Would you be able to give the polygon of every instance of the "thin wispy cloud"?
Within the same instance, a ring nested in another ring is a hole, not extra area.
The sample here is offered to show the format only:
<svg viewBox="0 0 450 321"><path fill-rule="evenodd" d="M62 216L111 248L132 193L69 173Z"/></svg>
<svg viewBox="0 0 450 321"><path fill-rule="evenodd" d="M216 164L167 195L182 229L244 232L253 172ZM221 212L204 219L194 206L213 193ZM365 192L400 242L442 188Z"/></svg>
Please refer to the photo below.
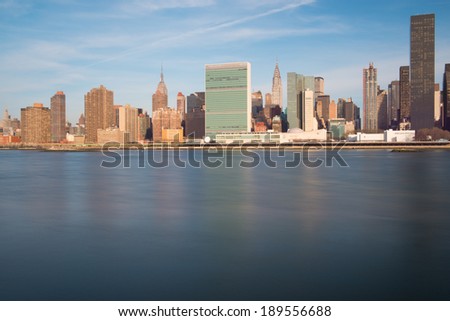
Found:
<svg viewBox="0 0 450 321"><path fill-rule="evenodd" d="M196 37L228 28L240 25L284 12L314 3L316 0L300 0L286 5L279 8L271 9L263 12L221 22L217 24L209 25L205 25L204 27L181 33L177 33L168 37L167 36L152 42L132 48L121 53L93 63L88 65L90 67L99 64L108 62L126 57L133 54L154 48L162 48L176 44L180 45L177 41L181 40L186 42L193 37Z"/></svg>

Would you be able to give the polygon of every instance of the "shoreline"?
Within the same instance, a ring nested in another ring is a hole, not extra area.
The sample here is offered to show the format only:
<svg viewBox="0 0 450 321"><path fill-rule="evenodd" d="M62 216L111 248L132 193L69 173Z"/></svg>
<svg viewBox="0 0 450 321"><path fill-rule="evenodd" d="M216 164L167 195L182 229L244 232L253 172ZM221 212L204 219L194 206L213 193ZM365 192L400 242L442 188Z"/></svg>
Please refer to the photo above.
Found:
<svg viewBox="0 0 450 321"><path fill-rule="evenodd" d="M362 143L346 142L297 142L299 143L279 144L230 144L226 145L214 144L151 144L144 145L136 144L110 146L109 150L113 151L120 150L190 150L208 150L212 149L227 150L249 149L258 150L272 149L301 150L375 150L388 150L404 152L424 151L425 150L450 150L450 142L421 142L399 143L386 143L366 142ZM11 144L9 145L0 145L0 151L9 150L32 151L61 152L98 152L107 151L108 149L101 145L68 145L64 144L18 145Z"/></svg>

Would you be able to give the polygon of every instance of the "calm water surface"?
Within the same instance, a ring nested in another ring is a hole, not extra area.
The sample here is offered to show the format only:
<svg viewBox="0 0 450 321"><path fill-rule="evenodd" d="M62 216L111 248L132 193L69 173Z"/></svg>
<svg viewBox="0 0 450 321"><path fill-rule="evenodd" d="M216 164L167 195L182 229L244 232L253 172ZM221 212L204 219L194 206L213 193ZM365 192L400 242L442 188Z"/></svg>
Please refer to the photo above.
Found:
<svg viewBox="0 0 450 321"><path fill-rule="evenodd" d="M450 152L391 153L387 151L343 151L342 155L350 167L273 169L262 166L255 168L190 168L138 169L136 153L131 156L132 168L102 169L99 164L106 159L101 153L57 153L28 151L0 151L0 300L450 300Z"/></svg>

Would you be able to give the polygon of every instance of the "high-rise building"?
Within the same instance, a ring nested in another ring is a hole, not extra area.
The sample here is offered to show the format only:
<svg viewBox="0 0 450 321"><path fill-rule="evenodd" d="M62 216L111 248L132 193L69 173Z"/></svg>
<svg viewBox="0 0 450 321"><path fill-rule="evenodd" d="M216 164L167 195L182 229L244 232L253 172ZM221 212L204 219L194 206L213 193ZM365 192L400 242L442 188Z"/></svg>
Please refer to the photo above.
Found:
<svg viewBox="0 0 450 321"><path fill-rule="evenodd" d="M400 115L399 122L410 122L411 105L410 84L410 70L409 66L401 66L400 69L400 84L399 82L400 87L399 91L400 109Z"/></svg>
<svg viewBox="0 0 450 321"><path fill-rule="evenodd" d="M290 129L299 128L305 130L304 128L305 124L309 123L309 119L304 119L310 115L314 115L314 91L315 85L314 80L314 76L304 76L290 71L287 76L288 77L287 84L287 94L288 98L287 107L287 118ZM304 91L311 91L313 95L313 101L312 111L309 110L310 106L304 106L305 98L308 97L307 101L309 104L309 93L304 96Z"/></svg>
<svg viewBox="0 0 450 321"><path fill-rule="evenodd" d="M442 126L441 117L442 117L441 112L441 95L440 86L439 84L435 84L434 99L434 120L436 127L440 127Z"/></svg>
<svg viewBox="0 0 450 321"><path fill-rule="evenodd" d="M337 118L345 119L345 107L346 99L342 98L340 98L338 99L337 108Z"/></svg>
<svg viewBox="0 0 450 321"><path fill-rule="evenodd" d="M410 55L410 75L411 97L411 128L415 130L434 127L434 96L435 74L435 14L428 14L426 15L411 16Z"/></svg>
<svg viewBox="0 0 450 321"><path fill-rule="evenodd" d="M1 121L0 122L0 128L7 128L11 127L11 116L9 114L8 109L5 108L3 115L3 117Z"/></svg>
<svg viewBox="0 0 450 321"><path fill-rule="evenodd" d="M216 133L227 132L251 132L251 65L247 62L237 62L235 63L211 64L205 66L206 94L205 135L215 140Z"/></svg>
<svg viewBox="0 0 450 321"><path fill-rule="evenodd" d="M302 105L301 103L302 108L301 115L302 113L301 122L301 127L305 132L317 130L316 120L314 112L314 90L307 89L301 92Z"/></svg>
<svg viewBox="0 0 450 321"><path fill-rule="evenodd" d="M182 129L181 124L181 113L171 108L161 108L154 112L153 111L152 119L153 141L158 142L163 141L163 134L164 130L178 130ZM181 131L181 136L183 134ZM179 138L182 139L182 137Z"/></svg>
<svg viewBox="0 0 450 321"><path fill-rule="evenodd" d="M388 126L396 128L398 124L400 112L400 81L392 81L390 85L388 87L388 100L387 105L388 105L387 109L388 117Z"/></svg>
<svg viewBox="0 0 450 321"><path fill-rule="evenodd" d="M115 122L113 105L113 92L107 89L102 85L98 88L93 89L85 95L85 101L86 143L97 143L97 129L106 129L114 126Z"/></svg>
<svg viewBox="0 0 450 321"><path fill-rule="evenodd" d="M378 132L378 119L377 98L378 90L377 75L377 71L372 62L367 69L366 67L363 71L363 97L364 119L364 130L368 132Z"/></svg>
<svg viewBox="0 0 450 321"><path fill-rule="evenodd" d="M315 77L315 88L314 86L315 94L315 99L320 96L324 96L324 78L322 77Z"/></svg>
<svg viewBox="0 0 450 321"><path fill-rule="evenodd" d="M337 113L337 105L335 101L333 99L330 103L329 108L329 120L333 119L337 119L338 118Z"/></svg>
<svg viewBox="0 0 450 321"><path fill-rule="evenodd" d="M21 128L22 142L27 143L51 143L52 139L51 130L51 112L49 108L43 107L43 104L36 103L31 107L21 108Z"/></svg>
<svg viewBox="0 0 450 321"><path fill-rule="evenodd" d="M330 110L329 112L330 104L330 96L328 95L320 95L322 96L318 96L316 100L317 106L319 103L320 102L322 109L321 115L317 115L320 117L318 118L323 118L325 122L329 120L330 118Z"/></svg>
<svg viewBox="0 0 450 321"><path fill-rule="evenodd" d="M282 81L278 63L276 63L273 79L272 88L272 104L280 106L282 109L283 92Z"/></svg>
<svg viewBox="0 0 450 321"><path fill-rule="evenodd" d="M193 93L187 97L187 111L188 113L194 109L199 109L197 110L204 109L205 103L205 92L196 92L194 93Z"/></svg>
<svg viewBox="0 0 450 321"><path fill-rule="evenodd" d="M443 104L444 110L443 108L444 127L446 130L450 130L450 64L446 64L445 67L444 77L443 82Z"/></svg>
<svg viewBox="0 0 450 321"><path fill-rule="evenodd" d="M147 113L145 112L146 113L141 112L138 117L138 142L150 139L150 135L149 131L151 128L151 119Z"/></svg>
<svg viewBox="0 0 450 321"><path fill-rule="evenodd" d="M354 121L355 121L355 112L356 106L352 100L353 99L349 99L344 102L344 117L347 122Z"/></svg>
<svg viewBox="0 0 450 321"><path fill-rule="evenodd" d="M130 106L131 105L126 105L119 108L119 127L120 131L126 133L128 138L128 142L138 142L139 135L138 114L138 109Z"/></svg>
<svg viewBox="0 0 450 321"><path fill-rule="evenodd" d="M66 132L65 128L66 120L66 97L63 91L58 91L51 99L50 110L51 108L51 118L52 138L52 142L58 143L66 138Z"/></svg>
<svg viewBox="0 0 450 321"><path fill-rule="evenodd" d="M160 109L161 108L167 108L168 106L168 91L166 85L164 81L164 75L162 70L161 69L160 80L160 81L155 92L152 97L152 111L154 112Z"/></svg>
<svg viewBox="0 0 450 321"><path fill-rule="evenodd" d="M264 107L267 108L271 108L273 106L272 99L272 94L270 93L266 93L265 98L265 103Z"/></svg>
<svg viewBox="0 0 450 321"><path fill-rule="evenodd" d="M182 122L185 118L186 108L186 98L180 91L177 95L177 110L181 115Z"/></svg>
<svg viewBox="0 0 450 321"><path fill-rule="evenodd" d="M388 116L387 118L388 113L387 111L388 107L387 102L388 92L385 90L380 90L378 87L378 91L376 103L377 125L377 129L373 131L383 131L387 129L388 129Z"/></svg>
<svg viewBox="0 0 450 321"><path fill-rule="evenodd" d="M257 91L259 92L253 92L252 95L252 118L256 118L263 109L263 100L261 91Z"/></svg>

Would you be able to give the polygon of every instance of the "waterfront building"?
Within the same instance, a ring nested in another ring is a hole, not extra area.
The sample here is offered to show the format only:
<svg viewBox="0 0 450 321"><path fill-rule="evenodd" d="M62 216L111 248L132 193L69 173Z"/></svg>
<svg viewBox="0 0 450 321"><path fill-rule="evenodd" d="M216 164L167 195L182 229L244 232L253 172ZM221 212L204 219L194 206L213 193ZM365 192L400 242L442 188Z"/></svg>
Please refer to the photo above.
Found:
<svg viewBox="0 0 450 321"><path fill-rule="evenodd" d="M450 64L446 64L445 67L443 83L443 113L444 127L446 130L450 130Z"/></svg>
<svg viewBox="0 0 450 321"><path fill-rule="evenodd" d="M51 111L51 122L52 138L52 142L58 143L65 139L66 137L65 122L66 124L66 97L63 91L58 91L51 99L50 109Z"/></svg>
<svg viewBox="0 0 450 321"><path fill-rule="evenodd" d="M378 89L377 74L377 70L371 62L368 68L363 69L363 97L364 119L364 130L368 132L377 132L379 127L378 122L378 116L377 99Z"/></svg>
<svg viewBox="0 0 450 321"><path fill-rule="evenodd" d="M310 118L315 118L314 111L315 104L314 99L314 91L315 85L314 80L314 76L305 76L290 71L287 76L288 77L287 92L288 99L287 106L287 118L290 129L297 128L305 130L313 130L311 124L314 121ZM305 103L309 104L306 107Z"/></svg>
<svg viewBox="0 0 450 321"><path fill-rule="evenodd" d="M168 106L168 91L166 85L164 81L164 75L162 70L161 68L160 81L155 92L152 96L152 112L154 112L162 108L167 108Z"/></svg>
<svg viewBox="0 0 450 321"><path fill-rule="evenodd" d="M113 142L123 144L127 143L130 141L128 132L126 133L118 128L112 127L104 129L97 129L97 143L102 145L104 144Z"/></svg>
<svg viewBox="0 0 450 321"><path fill-rule="evenodd" d="M141 142L150 139L150 135L149 131L151 128L151 119L147 113L148 112L143 113L141 112L138 116L138 139L137 137L138 142Z"/></svg>
<svg viewBox="0 0 450 321"><path fill-rule="evenodd" d="M434 96L435 74L435 14L428 14L426 15L411 16L410 55L411 114L411 127L416 130L424 128L434 128Z"/></svg>
<svg viewBox="0 0 450 321"><path fill-rule="evenodd" d="M185 127L186 137L189 139L201 139L205 137L205 109L198 109L194 108L189 110L186 115Z"/></svg>
<svg viewBox="0 0 450 321"><path fill-rule="evenodd" d="M345 138L346 126L346 120L343 118L338 118L334 119L330 119L329 124L329 129L332 135L332 139L337 141L341 140Z"/></svg>
<svg viewBox="0 0 450 321"><path fill-rule="evenodd" d="M153 112L152 119L153 141L158 142L163 141L163 130L175 130L182 129L181 122L181 113L177 110L171 109L173 108L161 108L158 110ZM181 138L184 136L181 132Z"/></svg>
<svg viewBox="0 0 450 321"><path fill-rule="evenodd" d="M139 136L138 113L138 109L130 106L131 105L126 105L119 108L119 130L127 134L128 134L128 142L137 142Z"/></svg>
<svg viewBox="0 0 450 321"><path fill-rule="evenodd" d="M85 101L86 143L97 143L97 135L98 129L106 129L110 127L113 127L117 124L114 116L113 92L107 89L102 85L98 88L94 88L85 95Z"/></svg>
<svg viewBox="0 0 450 321"><path fill-rule="evenodd" d="M45 107L40 103L35 103L33 106L24 108L21 109L21 128L22 142L27 143L39 144L40 143L51 143L52 139L51 130L51 112L49 108Z"/></svg>
<svg viewBox="0 0 450 321"><path fill-rule="evenodd" d="M211 64L205 66L206 94L205 135L214 139L217 133L228 132L251 132L251 65L247 62L235 62L237 63Z"/></svg>
<svg viewBox="0 0 450 321"><path fill-rule="evenodd" d="M271 104L280 106L282 109L283 103L283 91L281 75L279 68L278 63L276 63L273 79L272 86Z"/></svg>

